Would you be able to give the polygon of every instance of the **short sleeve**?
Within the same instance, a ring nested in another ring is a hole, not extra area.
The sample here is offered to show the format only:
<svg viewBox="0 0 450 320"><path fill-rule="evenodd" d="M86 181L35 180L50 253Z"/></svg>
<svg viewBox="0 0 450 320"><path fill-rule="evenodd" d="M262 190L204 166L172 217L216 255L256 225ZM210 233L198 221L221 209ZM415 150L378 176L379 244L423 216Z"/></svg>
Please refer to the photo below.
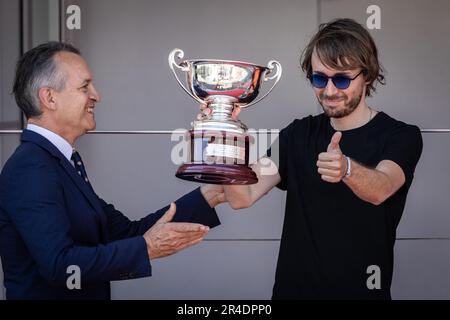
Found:
<svg viewBox="0 0 450 320"><path fill-rule="evenodd" d="M288 168L287 161L289 154L288 148L289 142L289 138L292 133L294 125L294 121L285 128L281 130L278 137L267 152L267 156L276 164L278 168L278 172L282 180L277 185L277 187L282 190L287 190L288 184L287 186Z"/></svg>
<svg viewBox="0 0 450 320"><path fill-rule="evenodd" d="M416 126L404 124L395 128L388 136L382 153L382 160L391 160L401 167L405 176L405 184L408 188L411 184L413 179L415 169L421 155L423 147L423 143L420 129Z"/></svg>

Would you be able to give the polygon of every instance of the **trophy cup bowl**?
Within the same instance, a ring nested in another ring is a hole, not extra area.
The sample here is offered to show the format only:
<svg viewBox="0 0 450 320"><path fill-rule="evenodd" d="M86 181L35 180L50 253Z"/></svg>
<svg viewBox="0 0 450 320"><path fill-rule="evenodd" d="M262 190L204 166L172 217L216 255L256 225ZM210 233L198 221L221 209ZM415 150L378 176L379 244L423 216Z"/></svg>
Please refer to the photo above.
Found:
<svg viewBox="0 0 450 320"><path fill-rule="evenodd" d="M186 180L213 184L244 185L253 184L258 181L257 176L249 166L249 149L253 139L248 133L247 127L239 120L233 119L232 114L235 107L245 108L257 103L266 97L273 89L280 79L282 71L280 63L273 60L265 67L245 62L237 61L205 59L184 60L177 64L176 58L181 59L185 56L181 49L174 49L169 55L169 65L178 83L186 93L198 102L210 108L211 113L200 120L192 121L192 128L189 132L189 147L188 162L179 167L176 174L177 177ZM266 94L257 99L262 81L268 81L272 79L276 80ZM183 71L186 75L186 86L184 86L178 77L176 69Z"/></svg>

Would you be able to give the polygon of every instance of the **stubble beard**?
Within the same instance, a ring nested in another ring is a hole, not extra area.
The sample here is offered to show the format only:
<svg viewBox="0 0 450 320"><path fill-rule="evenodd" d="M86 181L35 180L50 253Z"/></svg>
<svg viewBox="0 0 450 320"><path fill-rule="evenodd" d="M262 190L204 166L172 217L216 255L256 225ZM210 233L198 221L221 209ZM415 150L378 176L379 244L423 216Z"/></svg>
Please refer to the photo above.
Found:
<svg viewBox="0 0 450 320"><path fill-rule="evenodd" d="M358 106L362 98L362 93L361 93L348 102L348 96L344 94L337 96L328 96L321 94L317 97L318 101L322 107L324 112L328 117L333 118L342 118L347 116L351 114ZM337 111L335 107L330 107L323 103L323 100L344 100L344 106L338 109Z"/></svg>

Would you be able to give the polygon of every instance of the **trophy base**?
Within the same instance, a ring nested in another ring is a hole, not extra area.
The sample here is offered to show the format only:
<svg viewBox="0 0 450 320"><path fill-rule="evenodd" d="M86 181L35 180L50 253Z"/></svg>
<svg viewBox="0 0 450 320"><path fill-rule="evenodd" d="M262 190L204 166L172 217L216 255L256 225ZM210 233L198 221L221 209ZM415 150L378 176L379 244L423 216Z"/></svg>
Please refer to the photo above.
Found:
<svg viewBox="0 0 450 320"><path fill-rule="evenodd" d="M181 179L198 182L210 184L233 185L250 185L258 182L258 178L252 169L245 165L233 164L184 164L177 170L176 177Z"/></svg>

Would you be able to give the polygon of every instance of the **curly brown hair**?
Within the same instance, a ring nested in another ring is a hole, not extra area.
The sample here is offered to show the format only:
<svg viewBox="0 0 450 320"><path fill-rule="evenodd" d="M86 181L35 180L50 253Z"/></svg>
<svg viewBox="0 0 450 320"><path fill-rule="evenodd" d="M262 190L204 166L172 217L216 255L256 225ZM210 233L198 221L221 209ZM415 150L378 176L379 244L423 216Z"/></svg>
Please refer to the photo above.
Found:
<svg viewBox="0 0 450 320"><path fill-rule="evenodd" d="M366 91L366 96L371 96L372 92L376 92L376 81L384 85L385 81L384 71L378 59L378 51L374 41L369 32L360 24L352 19L344 18L346 19L336 19L324 24L320 24L318 31L303 51L301 57L301 67L309 79L312 75L312 71L311 58L314 50L323 64L333 69L341 71L351 69L361 68L367 82Z"/></svg>

